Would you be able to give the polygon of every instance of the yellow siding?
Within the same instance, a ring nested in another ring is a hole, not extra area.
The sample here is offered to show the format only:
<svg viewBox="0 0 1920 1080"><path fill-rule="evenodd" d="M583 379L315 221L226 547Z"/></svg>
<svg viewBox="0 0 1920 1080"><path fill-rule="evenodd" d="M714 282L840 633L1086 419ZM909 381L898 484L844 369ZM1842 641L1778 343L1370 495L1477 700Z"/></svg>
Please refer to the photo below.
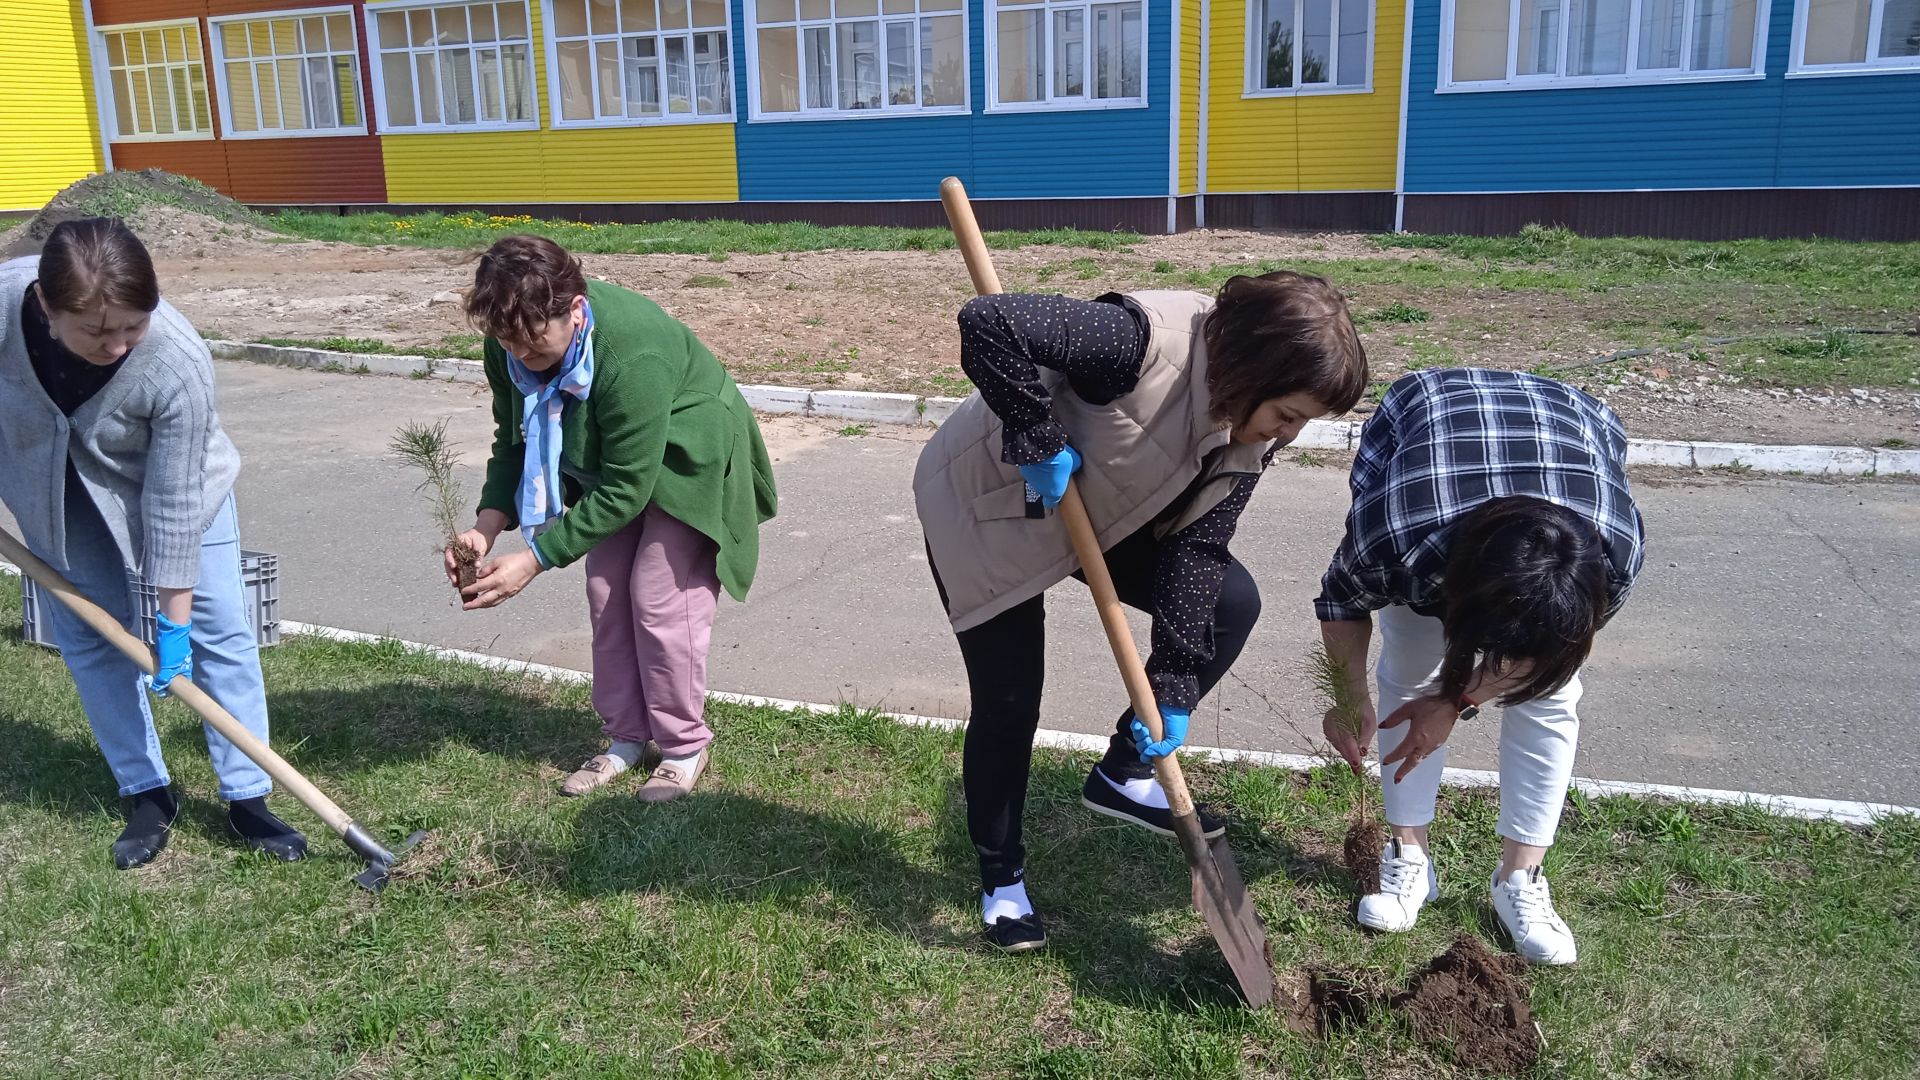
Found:
<svg viewBox="0 0 1920 1080"><path fill-rule="evenodd" d="M62 187L102 168L101 145L92 93L93 81L80 0L0 0L0 107L0 210L38 209Z"/></svg>
<svg viewBox="0 0 1920 1080"><path fill-rule="evenodd" d="M550 98L539 0L528 0L535 57L535 80L543 126L539 131L440 133L383 136L382 141L388 200L393 203L526 202L737 201L738 193L734 129L731 123L558 130L548 127L558 107Z"/></svg>
<svg viewBox="0 0 1920 1080"><path fill-rule="evenodd" d="M1179 169L1178 194L1192 194L1198 190L1198 143L1200 96L1200 75L1203 25L1201 0L1179 0L1181 7L1180 23L1181 33L1179 66L1180 101L1179 108Z"/></svg>
<svg viewBox="0 0 1920 1080"><path fill-rule="evenodd" d="M1210 66L1207 190L1214 192L1392 190L1394 186L1400 110L1405 0L1375 0L1372 93L1246 98L1248 4L1214 1Z"/></svg>

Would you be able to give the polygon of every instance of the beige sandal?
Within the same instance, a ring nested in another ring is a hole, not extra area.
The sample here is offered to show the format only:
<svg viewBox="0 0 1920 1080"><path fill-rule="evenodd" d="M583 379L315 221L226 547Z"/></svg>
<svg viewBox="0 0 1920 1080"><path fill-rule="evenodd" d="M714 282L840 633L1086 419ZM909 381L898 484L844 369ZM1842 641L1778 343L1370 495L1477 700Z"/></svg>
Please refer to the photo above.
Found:
<svg viewBox="0 0 1920 1080"><path fill-rule="evenodd" d="M565 779L561 787L561 793L566 796L580 796L591 792L609 783L631 769L623 760L612 755L603 753L592 758Z"/></svg>
<svg viewBox="0 0 1920 1080"><path fill-rule="evenodd" d="M664 802L681 798L690 792L703 774L709 760L709 748L702 748L690 768L683 769L667 762L658 765L647 780L635 794L639 800L649 802Z"/></svg>

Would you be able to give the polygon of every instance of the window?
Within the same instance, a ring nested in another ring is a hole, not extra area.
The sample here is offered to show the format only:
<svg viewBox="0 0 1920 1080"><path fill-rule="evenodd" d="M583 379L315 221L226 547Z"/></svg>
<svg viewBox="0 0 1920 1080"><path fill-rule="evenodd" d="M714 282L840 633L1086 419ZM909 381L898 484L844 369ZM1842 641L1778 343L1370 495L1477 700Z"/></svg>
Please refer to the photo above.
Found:
<svg viewBox="0 0 1920 1080"><path fill-rule="evenodd" d="M554 84L560 124L731 119L733 90L727 0L559 0L551 0Z"/></svg>
<svg viewBox="0 0 1920 1080"><path fill-rule="evenodd" d="M1447 86L1475 89L1607 84L1757 75L1755 58L1762 55L1764 24L1757 0L1452 0L1447 10L1449 32L1442 50L1448 69Z"/></svg>
<svg viewBox="0 0 1920 1080"><path fill-rule="evenodd" d="M1089 3L1084 0L1002 0L987 5L991 28L988 45L994 66L988 81L993 105L1000 108L1134 106L1145 104L1144 59L1146 26L1141 2Z"/></svg>
<svg viewBox="0 0 1920 1080"><path fill-rule="evenodd" d="M163 25L106 29L99 32L105 48L114 109L114 137L125 141L211 138L212 126L198 22L190 21Z"/></svg>
<svg viewBox="0 0 1920 1080"><path fill-rule="evenodd" d="M366 130L362 109L358 48L350 9L213 21L216 81L220 96L224 131L229 137L361 134Z"/></svg>
<svg viewBox="0 0 1920 1080"><path fill-rule="evenodd" d="M1804 0L1797 8L1792 72L1820 73L1907 69L1920 71L1920 0Z"/></svg>
<svg viewBox="0 0 1920 1080"><path fill-rule="evenodd" d="M1251 56L1248 90L1252 93L1355 89L1367 86L1371 45L1372 0L1253 0L1249 7Z"/></svg>
<svg viewBox="0 0 1920 1080"><path fill-rule="evenodd" d="M483 129L536 126L531 45L526 0L373 10L376 91L382 131Z"/></svg>
<svg viewBox="0 0 1920 1080"><path fill-rule="evenodd" d="M755 118L804 118L808 116L872 116L907 113L966 111L967 35L962 0L758 0L754 5L753 59L758 97Z"/></svg>

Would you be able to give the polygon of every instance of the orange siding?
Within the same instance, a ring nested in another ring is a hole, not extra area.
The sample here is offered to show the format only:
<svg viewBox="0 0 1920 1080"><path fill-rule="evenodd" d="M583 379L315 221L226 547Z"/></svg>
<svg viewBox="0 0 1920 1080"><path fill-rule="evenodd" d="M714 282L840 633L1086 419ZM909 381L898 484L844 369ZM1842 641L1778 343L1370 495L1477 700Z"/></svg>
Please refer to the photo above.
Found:
<svg viewBox="0 0 1920 1080"><path fill-rule="evenodd" d="M114 142L111 147L115 170L135 170L155 168L195 178L229 195L232 191L223 144L213 140L177 140L145 142Z"/></svg>

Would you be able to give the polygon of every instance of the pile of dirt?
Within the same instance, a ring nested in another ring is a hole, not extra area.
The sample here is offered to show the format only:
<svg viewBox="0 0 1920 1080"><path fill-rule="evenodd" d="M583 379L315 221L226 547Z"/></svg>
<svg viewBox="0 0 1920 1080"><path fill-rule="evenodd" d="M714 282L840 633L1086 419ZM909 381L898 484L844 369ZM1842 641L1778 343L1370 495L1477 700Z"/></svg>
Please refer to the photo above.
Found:
<svg viewBox="0 0 1920 1080"><path fill-rule="evenodd" d="M1389 1008L1405 1015L1418 1041L1449 1054L1456 1063L1483 1074L1509 1076L1524 1073L1538 1061L1542 1048L1540 1033L1532 1018L1525 962L1517 957L1494 953L1477 939L1464 937L1410 979L1404 992L1388 993L1369 988L1353 976L1330 970L1311 971L1308 998L1289 1018L1289 1027L1301 1032L1296 1015L1307 1020L1306 1030L1316 1030L1323 1036L1337 1028L1360 1025L1376 1009Z"/></svg>
<svg viewBox="0 0 1920 1080"><path fill-rule="evenodd" d="M155 255L180 254L237 233L260 233L258 214L197 180L154 169L93 174L61 190L44 208L20 226L0 236L0 259L37 253L51 231L63 221L89 217L116 217L124 219Z"/></svg>

